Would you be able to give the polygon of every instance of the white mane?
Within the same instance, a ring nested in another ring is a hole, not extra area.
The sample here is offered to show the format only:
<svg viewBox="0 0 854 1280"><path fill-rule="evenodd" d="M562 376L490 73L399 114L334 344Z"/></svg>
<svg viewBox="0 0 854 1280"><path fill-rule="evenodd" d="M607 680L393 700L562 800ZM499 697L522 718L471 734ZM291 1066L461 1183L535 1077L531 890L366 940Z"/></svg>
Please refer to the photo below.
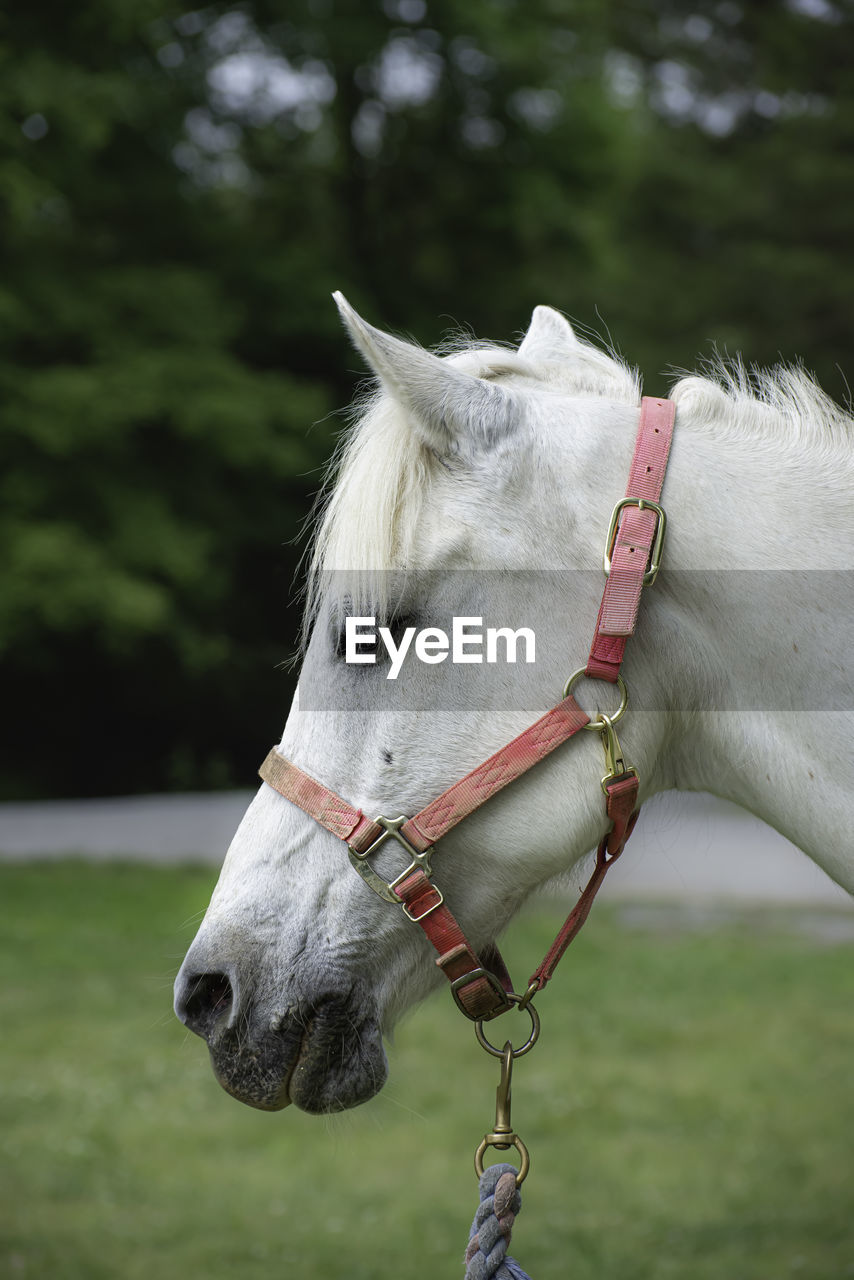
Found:
<svg viewBox="0 0 854 1280"><path fill-rule="evenodd" d="M322 577L329 570L354 570L367 576L405 568L422 507L435 475L446 466L411 427L402 408L381 388L357 405L354 420L333 457L315 519L315 531L309 555L306 621L309 625L323 596ZM754 436L805 443L829 454L852 439L852 418L823 392L811 375L801 366L779 366L771 370L749 369L739 360L715 358L708 363L705 373L682 376L669 395L691 415L693 425L713 431L717 438ZM623 403L640 404L640 375L616 356L579 340L572 362L529 363L514 350L454 338L441 351L457 368L486 380L519 387L533 379L577 396L606 397Z"/></svg>
<svg viewBox="0 0 854 1280"><path fill-rule="evenodd" d="M717 356L709 361L704 376L691 374L682 378L670 391L671 399L691 412L693 425L714 429L716 435L755 436L810 445L822 452L849 446L852 440L852 417L828 396L804 366L783 364L769 370L746 366L741 358L727 359Z"/></svg>

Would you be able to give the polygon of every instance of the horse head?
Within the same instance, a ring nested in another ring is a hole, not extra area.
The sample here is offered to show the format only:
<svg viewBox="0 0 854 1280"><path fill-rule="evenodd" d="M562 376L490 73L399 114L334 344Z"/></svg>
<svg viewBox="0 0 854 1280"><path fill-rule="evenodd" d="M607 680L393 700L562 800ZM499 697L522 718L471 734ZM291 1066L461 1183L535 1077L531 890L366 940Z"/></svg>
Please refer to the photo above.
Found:
<svg viewBox="0 0 854 1280"><path fill-rule="evenodd" d="M539 306L519 349L470 345L441 357L368 326L339 296L338 304L351 337L376 377L378 390L350 433L314 543L304 663L280 746L281 754L369 815L413 814L558 701L568 673L584 663L601 590L602 536L630 461L640 393L634 375L616 360L579 340L559 313ZM341 842L265 783L255 796L231 844L210 906L176 980L176 1011L187 1026L207 1040L216 1076L227 1091L252 1106L275 1111L292 1101L307 1112L335 1111L365 1101L380 1089L388 1072L382 1039L401 1013L441 981L424 936L354 875ZM557 752L458 826L437 847L433 867L447 901L475 948L488 947L534 888L570 871L608 829L598 785L602 756L594 734L581 734L577 747ZM399 648L405 633L450 629L454 617L526 630L537 638L534 662L409 661L395 672L379 646L374 661L347 661L347 619L373 620ZM675 718L663 712L636 719L625 738L648 795L664 785ZM653 679L642 636L633 659L633 692ZM406 865L385 849L377 859L382 876L392 879ZM675 680L680 657L673 651L670 673Z"/></svg>

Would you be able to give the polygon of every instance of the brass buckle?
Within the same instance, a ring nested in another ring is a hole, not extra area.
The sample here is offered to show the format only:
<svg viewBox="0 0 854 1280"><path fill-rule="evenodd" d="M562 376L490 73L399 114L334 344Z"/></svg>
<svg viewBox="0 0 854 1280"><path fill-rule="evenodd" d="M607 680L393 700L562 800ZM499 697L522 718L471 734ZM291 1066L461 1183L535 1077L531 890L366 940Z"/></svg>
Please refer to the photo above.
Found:
<svg viewBox="0 0 854 1280"><path fill-rule="evenodd" d="M643 576L643 585L652 585L660 569L662 548L666 525L666 515L664 509L658 504L650 500L632 497L626 497L618 502L613 509L606 538L603 566L606 578L610 576L611 568L611 556L617 533L620 516L624 509L631 506L637 507L641 511L649 509L656 514L655 532L648 567Z"/></svg>
<svg viewBox="0 0 854 1280"><path fill-rule="evenodd" d="M438 896L438 900L424 911L417 915L412 912L406 903L398 899L405 915L412 923L420 923L434 913L444 902L444 898L442 893L435 885L431 884L431 888ZM410 872L408 871L402 875L404 876L392 883L396 884Z"/></svg>
<svg viewBox="0 0 854 1280"><path fill-rule="evenodd" d="M509 1009L513 1003L495 975L481 966L451 981L451 992L454 1000L461 1012L469 1019L479 1024L483 1021L488 1021ZM485 978L490 986L501 999L504 1007L491 1014L474 1018L465 1007L461 1000L459 992L481 978Z"/></svg>
<svg viewBox="0 0 854 1280"><path fill-rule="evenodd" d="M439 901L421 916L413 917L394 890L405 879L416 869L421 869L428 880L433 876L430 860L433 850L432 845L422 852L418 851L402 834L400 829L409 818L403 815L393 819L379 816L374 821L383 828L382 834L364 851L357 851L348 843L348 851L351 863L365 882L380 898L402 907L410 919L418 920L425 918L442 903L441 892ZM404 849L411 859L410 865L392 881L387 883L368 865L368 860L385 843L391 839L397 841Z"/></svg>

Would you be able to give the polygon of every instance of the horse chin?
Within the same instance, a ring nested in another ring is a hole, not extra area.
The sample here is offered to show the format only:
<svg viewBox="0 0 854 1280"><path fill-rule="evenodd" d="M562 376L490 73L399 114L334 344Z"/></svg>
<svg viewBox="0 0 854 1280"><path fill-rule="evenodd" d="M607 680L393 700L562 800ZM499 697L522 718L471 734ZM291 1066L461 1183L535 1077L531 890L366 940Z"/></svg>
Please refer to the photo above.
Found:
<svg viewBox="0 0 854 1280"><path fill-rule="evenodd" d="M240 1102L263 1111L280 1111L290 1104L289 1085L291 1071L287 1054L274 1036L261 1042L256 1040L250 1045L232 1043L231 1035L223 1034L209 1044L210 1059L216 1079L225 1091Z"/></svg>
<svg viewBox="0 0 854 1280"><path fill-rule="evenodd" d="M291 1104L310 1114L324 1114L347 1110L369 1100L384 1086L388 1069L378 1020L372 1016L354 1020L351 1006L336 998L317 1003L299 1022L291 1016L273 1018L271 1027L261 1034L225 1027L208 1042L213 1072L226 1093L247 1105L265 1111L279 1111Z"/></svg>

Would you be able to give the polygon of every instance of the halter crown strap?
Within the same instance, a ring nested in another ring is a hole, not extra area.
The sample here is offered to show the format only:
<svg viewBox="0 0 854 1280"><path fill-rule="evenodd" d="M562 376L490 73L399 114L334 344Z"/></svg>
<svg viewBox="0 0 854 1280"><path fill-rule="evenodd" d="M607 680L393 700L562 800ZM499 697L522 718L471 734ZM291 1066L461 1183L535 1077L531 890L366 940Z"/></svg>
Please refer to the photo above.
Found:
<svg viewBox="0 0 854 1280"><path fill-rule="evenodd" d="M598 616L586 672L588 676L615 682L624 656L627 638L634 633L642 587L649 578L648 562L657 534L663 531L663 513L657 510L672 440L676 405L670 400L644 397L625 499L614 510L618 521L612 546L608 548L610 568Z"/></svg>

